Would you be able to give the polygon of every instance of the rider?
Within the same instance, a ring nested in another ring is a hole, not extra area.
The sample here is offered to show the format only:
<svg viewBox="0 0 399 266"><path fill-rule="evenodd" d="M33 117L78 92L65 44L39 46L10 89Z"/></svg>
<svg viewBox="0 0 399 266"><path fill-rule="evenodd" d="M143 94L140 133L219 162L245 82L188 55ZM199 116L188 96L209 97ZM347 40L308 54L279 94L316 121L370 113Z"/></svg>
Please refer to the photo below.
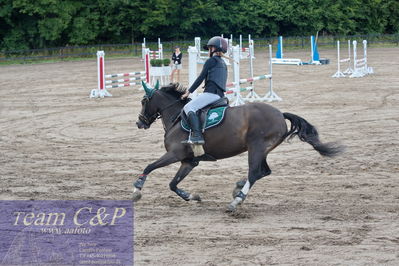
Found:
<svg viewBox="0 0 399 266"><path fill-rule="evenodd" d="M192 130L192 135L190 139L193 144L204 144L205 142L202 135L200 120L196 112L200 109L218 100L223 97L226 90L227 73L227 66L222 58L227 51L227 42L223 37L215 36L210 39L204 49L209 50L209 57L205 63L203 68L200 74L188 90L182 95L182 99L186 98L197 89L205 79L205 88L203 93L195 98L185 105L183 109L188 118L188 121Z"/></svg>

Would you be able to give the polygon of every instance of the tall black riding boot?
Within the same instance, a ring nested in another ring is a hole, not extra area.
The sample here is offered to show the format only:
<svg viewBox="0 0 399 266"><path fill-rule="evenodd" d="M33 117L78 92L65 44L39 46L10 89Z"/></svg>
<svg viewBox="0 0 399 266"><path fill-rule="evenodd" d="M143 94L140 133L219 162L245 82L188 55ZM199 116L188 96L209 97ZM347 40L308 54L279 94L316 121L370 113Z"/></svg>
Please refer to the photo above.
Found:
<svg viewBox="0 0 399 266"><path fill-rule="evenodd" d="M201 145L205 143L204 139L203 139L200 121L198 116L197 116L195 112L189 112L187 116L188 116L188 121L189 121L192 132L190 139L193 144L199 144Z"/></svg>

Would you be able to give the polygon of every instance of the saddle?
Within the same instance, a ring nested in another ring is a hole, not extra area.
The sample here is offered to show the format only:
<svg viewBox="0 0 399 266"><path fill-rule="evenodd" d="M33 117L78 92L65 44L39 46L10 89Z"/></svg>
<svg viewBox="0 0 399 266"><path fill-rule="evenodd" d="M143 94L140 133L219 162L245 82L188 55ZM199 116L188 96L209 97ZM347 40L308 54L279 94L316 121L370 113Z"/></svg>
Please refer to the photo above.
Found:
<svg viewBox="0 0 399 266"><path fill-rule="evenodd" d="M202 126L202 132L209 128L219 125L224 119L225 110L229 107L229 103L228 98L224 97L208 105L197 111L197 114L201 122ZM182 129L189 132L190 128L186 115L183 110L180 115L181 121L181 125Z"/></svg>

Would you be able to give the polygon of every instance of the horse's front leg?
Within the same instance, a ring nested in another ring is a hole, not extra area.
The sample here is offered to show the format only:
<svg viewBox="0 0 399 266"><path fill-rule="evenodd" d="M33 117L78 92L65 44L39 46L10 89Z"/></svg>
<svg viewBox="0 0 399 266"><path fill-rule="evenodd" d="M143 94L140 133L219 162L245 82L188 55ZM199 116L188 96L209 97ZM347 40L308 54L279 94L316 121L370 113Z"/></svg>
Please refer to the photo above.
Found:
<svg viewBox="0 0 399 266"><path fill-rule="evenodd" d="M198 165L198 162L190 161L181 161L181 166L173 179L170 183L169 186L172 191L173 191L182 198L187 201L192 200L201 201L201 199L199 195L191 194L181 189L177 188L177 185L190 173L192 169Z"/></svg>
<svg viewBox="0 0 399 266"><path fill-rule="evenodd" d="M141 199L142 195L141 196L141 191L143 187L147 177L153 170L166 166L179 161L180 160L176 158L175 154L171 152L167 152L167 153L163 155L163 156L153 163L149 164L144 170L143 172L135 182L134 184L133 201L137 201Z"/></svg>

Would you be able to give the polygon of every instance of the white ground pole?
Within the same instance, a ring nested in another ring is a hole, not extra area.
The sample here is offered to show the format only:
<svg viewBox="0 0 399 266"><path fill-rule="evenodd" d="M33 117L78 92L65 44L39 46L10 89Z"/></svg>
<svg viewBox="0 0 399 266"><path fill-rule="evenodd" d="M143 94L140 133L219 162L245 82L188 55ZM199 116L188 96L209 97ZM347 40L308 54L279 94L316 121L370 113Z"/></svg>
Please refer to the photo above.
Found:
<svg viewBox="0 0 399 266"><path fill-rule="evenodd" d="M199 52L196 47L189 46L188 50L189 60L189 88L193 84L197 77L197 64L198 56ZM195 98L198 94L196 90L195 92L191 94L191 98Z"/></svg>
<svg viewBox="0 0 399 266"><path fill-rule="evenodd" d="M273 55L272 54L272 46L273 45L269 44L269 77L269 90L263 98L263 100L265 100L269 102L276 101L282 101L282 97L281 99L273 90L273 86L272 75L273 77L272 64L273 66L272 59Z"/></svg>

